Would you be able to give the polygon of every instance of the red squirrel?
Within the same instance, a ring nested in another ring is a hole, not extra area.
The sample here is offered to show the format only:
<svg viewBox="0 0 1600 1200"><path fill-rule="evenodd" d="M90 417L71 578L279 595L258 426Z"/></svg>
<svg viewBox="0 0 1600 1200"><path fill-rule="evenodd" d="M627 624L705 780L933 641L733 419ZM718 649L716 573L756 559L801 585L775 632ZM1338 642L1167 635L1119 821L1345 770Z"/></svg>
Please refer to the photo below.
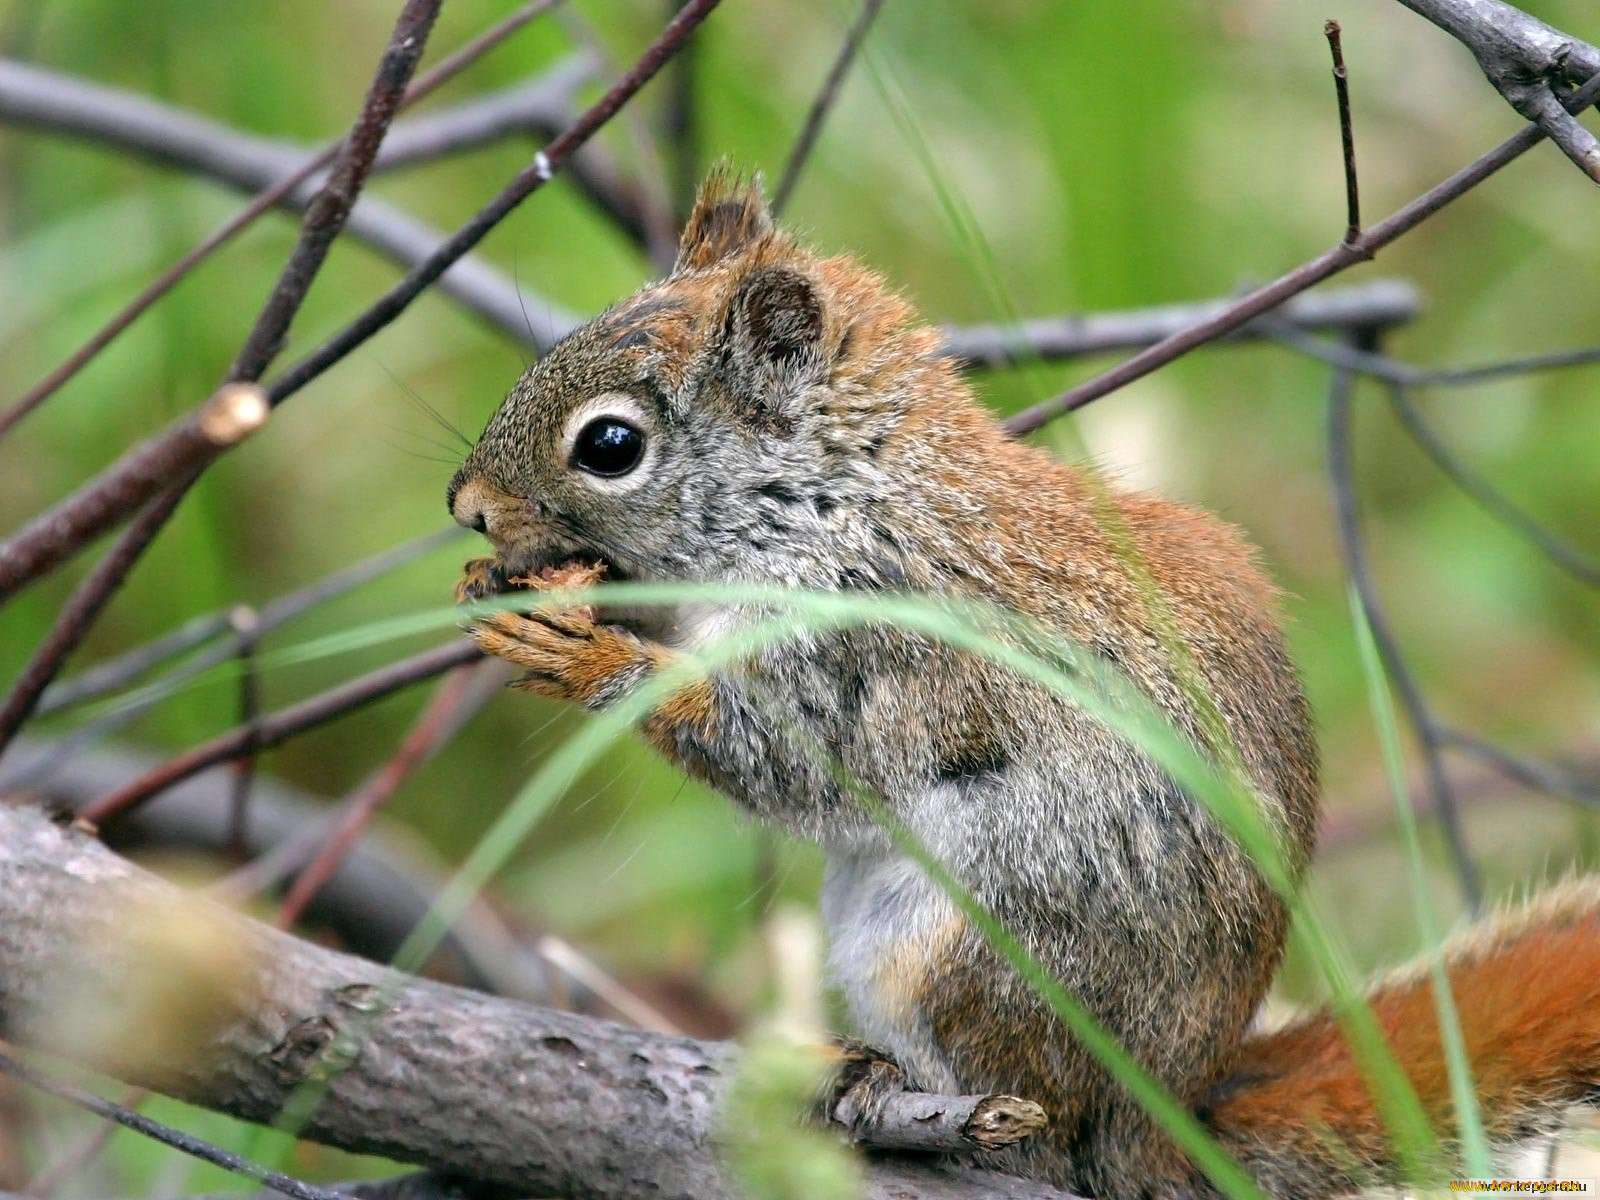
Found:
<svg viewBox="0 0 1600 1200"><path fill-rule="evenodd" d="M832 973L875 1056L871 1079L943 1093L1010 1093L1040 1102L1050 1122L998 1164L1102 1200L1214 1195L1212 1185L842 785L838 768L882 799L1275 1198L1306 1200L1408 1180L1335 1019L1319 1012L1272 1033L1252 1028L1287 937L1286 903L1214 818L1134 745L1073 704L989 660L902 629L868 625L775 645L685 686L658 705L640 728L662 753L751 812L824 846L829 862L822 900ZM1297 878L1312 852L1319 806L1317 754L1308 707L1281 635L1276 593L1238 532L1208 514L1148 495L1098 492L1083 474L1003 432L906 302L850 257L817 257L773 225L757 185L718 173L701 191L672 272L571 334L518 381L449 487L452 515L491 540L496 556L470 565L461 595L598 579L778 584L840 592L902 591L973 598L1025 614L1114 666L1199 748L1208 728L1146 593L1100 518L1105 503L1155 588ZM1600 885L1571 884L1449 946L1449 971L1487 1131L1498 1148L1545 1130L1565 1105L1600 1099ZM730 605L686 608L651 623L612 622L590 608L483 616L470 629L484 649L526 669L525 688L601 709L677 657L751 615ZM1410 970L1375 985L1376 1016L1441 1139L1454 1145L1452 1103L1427 972Z"/></svg>

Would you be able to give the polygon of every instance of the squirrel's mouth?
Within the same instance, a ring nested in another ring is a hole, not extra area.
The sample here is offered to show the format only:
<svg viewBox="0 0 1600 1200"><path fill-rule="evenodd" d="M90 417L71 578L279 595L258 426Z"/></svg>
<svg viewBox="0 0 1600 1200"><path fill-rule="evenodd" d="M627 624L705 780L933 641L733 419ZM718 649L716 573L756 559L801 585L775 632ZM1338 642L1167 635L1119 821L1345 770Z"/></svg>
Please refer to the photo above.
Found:
<svg viewBox="0 0 1600 1200"><path fill-rule="evenodd" d="M623 582L633 579L629 573L621 569L611 560L600 554L585 548L547 553L500 553L500 570L511 591L511 581L521 579L538 580L549 584L580 571L585 573L594 568L600 569L596 581Z"/></svg>

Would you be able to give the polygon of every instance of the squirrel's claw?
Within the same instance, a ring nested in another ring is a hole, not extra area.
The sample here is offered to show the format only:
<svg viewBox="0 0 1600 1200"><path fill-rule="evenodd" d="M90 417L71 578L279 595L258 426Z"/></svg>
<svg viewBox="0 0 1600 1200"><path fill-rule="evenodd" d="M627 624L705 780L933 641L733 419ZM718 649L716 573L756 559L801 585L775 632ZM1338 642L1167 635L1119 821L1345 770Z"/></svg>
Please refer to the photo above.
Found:
<svg viewBox="0 0 1600 1200"><path fill-rule="evenodd" d="M489 613L469 626L467 631L485 652L524 668L526 674L512 685L553 698L572 700L591 707L604 707L644 675L652 665L648 651L639 641L622 630L597 624L593 608L582 607L523 615L512 612Z"/></svg>
<svg viewBox="0 0 1600 1200"><path fill-rule="evenodd" d="M877 1121L889 1096L907 1089L907 1080L901 1067L885 1053L865 1043L852 1039L840 1038L833 1048L839 1057L831 1078L819 1099L820 1115L826 1120L843 1126L853 1134Z"/></svg>
<svg viewBox="0 0 1600 1200"><path fill-rule="evenodd" d="M454 588L455 599L458 604L472 603L508 590L510 583L498 558L492 557L481 557L468 560L463 567L463 573Z"/></svg>

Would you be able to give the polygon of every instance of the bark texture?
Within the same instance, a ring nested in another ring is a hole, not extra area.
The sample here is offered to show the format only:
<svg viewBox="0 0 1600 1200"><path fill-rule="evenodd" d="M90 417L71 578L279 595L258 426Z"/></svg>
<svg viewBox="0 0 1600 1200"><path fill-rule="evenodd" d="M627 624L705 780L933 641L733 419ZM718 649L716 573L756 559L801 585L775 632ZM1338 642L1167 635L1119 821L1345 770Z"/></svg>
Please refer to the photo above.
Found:
<svg viewBox="0 0 1600 1200"><path fill-rule="evenodd" d="M0 1035L211 1109L255 1122L273 1122L331 1054L345 1063L303 1125L304 1136L352 1150L376 1153L537 1195L603 1200L642 1197L721 1200L738 1195L715 1154L716 1105L737 1058L729 1045L652 1033L399 975L387 968L295 939L185 893L117 857L88 834L60 826L32 807L0 804ZM118 1012L125 996L152 968L146 941L131 927L142 918L182 907L224 932L232 959L244 965L228 990L230 1009L197 1024L193 1054L152 1066L141 1045L84 1039L56 1018L65 985L78 1012ZM1059 1200L1061 1192L997 1174L912 1160L877 1160L869 1166L871 1200L947 1200L975 1196Z"/></svg>

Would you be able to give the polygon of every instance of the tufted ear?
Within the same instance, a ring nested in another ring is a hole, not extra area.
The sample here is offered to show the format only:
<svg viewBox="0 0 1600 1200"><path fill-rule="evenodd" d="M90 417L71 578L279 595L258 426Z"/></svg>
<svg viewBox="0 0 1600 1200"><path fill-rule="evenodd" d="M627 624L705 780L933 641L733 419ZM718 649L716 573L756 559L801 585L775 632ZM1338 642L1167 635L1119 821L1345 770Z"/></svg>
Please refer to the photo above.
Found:
<svg viewBox="0 0 1600 1200"><path fill-rule="evenodd" d="M708 267L754 243L771 232L772 223L758 177L746 179L738 176L725 166L717 166L702 184L681 239L674 270L681 271Z"/></svg>
<svg viewBox="0 0 1600 1200"><path fill-rule="evenodd" d="M801 274L778 266L757 268L740 283L730 310L726 349L734 389L740 397L772 417L783 417L790 402L802 389L827 377L827 364L823 349L824 321L822 302L812 282Z"/></svg>

